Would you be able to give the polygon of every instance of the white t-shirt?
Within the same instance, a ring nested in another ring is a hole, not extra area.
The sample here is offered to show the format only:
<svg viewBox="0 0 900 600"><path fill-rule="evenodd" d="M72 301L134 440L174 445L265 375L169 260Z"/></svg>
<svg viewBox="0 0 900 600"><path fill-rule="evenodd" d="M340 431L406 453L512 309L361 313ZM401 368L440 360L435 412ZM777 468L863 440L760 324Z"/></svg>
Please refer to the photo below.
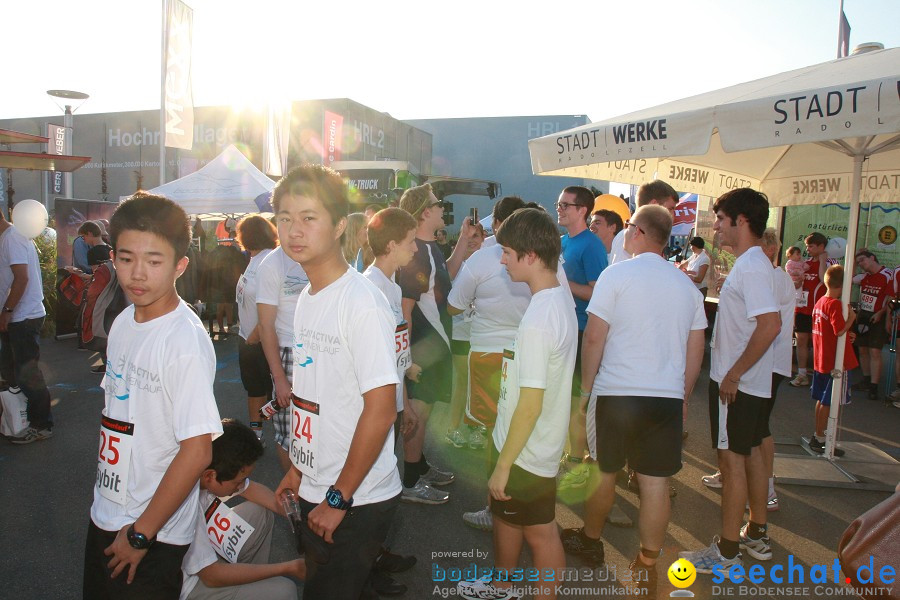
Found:
<svg viewBox="0 0 900 600"><path fill-rule="evenodd" d="M315 477L303 475L298 495L309 502L320 503L343 469L364 403L362 394L379 387L399 383L396 366L395 339L395 319L385 295L361 274L350 268L337 280L314 295L305 287L298 300L294 324L295 337L293 394L300 398L318 404L318 434ZM401 486L394 453L394 439L392 429L387 435L378 457L353 496L355 506L388 500L401 492ZM297 425L298 409L291 408L291 432L303 430ZM294 450L296 438L292 436L291 459L299 469Z"/></svg>
<svg viewBox="0 0 900 600"><path fill-rule="evenodd" d="M721 289L717 314L711 345L711 363L710 378L719 383L743 353L756 327L756 317L763 314L779 312L779 303L776 299L772 264L759 246L753 246L737 258ZM770 398L775 344L772 344L754 365L741 378L737 388L742 392L762 398Z"/></svg>
<svg viewBox="0 0 900 600"><path fill-rule="evenodd" d="M296 304L301 291L308 285L308 278L300 265L285 254L280 246L268 254L260 264L257 273L257 286L256 303L277 306L277 313L275 323L279 346L283 348L293 346L293 323Z"/></svg>
<svg viewBox="0 0 900 600"><path fill-rule="evenodd" d="M773 270L773 282L775 297L779 304L779 309L781 320L781 330L774 343L773 372L789 378L792 374L793 334L795 309L797 297L792 278L780 266Z"/></svg>
<svg viewBox="0 0 900 600"><path fill-rule="evenodd" d="M542 477L555 477L568 433L571 398L571 386L577 350L578 327L570 292L567 287L560 286L540 291L533 296L518 328L513 348L504 351L497 419L493 434L495 448L502 451L520 395L520 388L544 389L541 413L525 446L515 461L516 465L529 472Z"/></svg>
<svg viewBox="0 0 900 600"><path fill-rule="evenodd" d="M223 431L213 391L216 362L214 349L201 321L185 303L181 302L172 312L144 323L134 321L134 305L127 307L114 321L109 334L107 369L101 384L105 391L105 406L103 413L106 417L134 424L124 506L101 495L98 482L95 486L91 517L98 528L108 531L117 531L127 524L135 521L145 510L170 464L179 450L181 441L205 434L219 435ZM193 538L198 505L198 483L158 533L159 541L176 545L189 544ZM110 448L105 455L115 454Z"/></svg>
<svg viewBox="0 0 900 600"><path fill-rule="evenodd" d="M402 292L399 286L393 281L393 276L389 279L381 269L372 264L362 274L377 287L385 296L393 313L396 327L395 334L395 345L398 377L401 383L397 388L397 412L403 411L403 389L402 384L407 369L411 363L409 328L402 311Z"/></svg>
<svg viewBox="0 0 900 600"><path fill-rule="evenodd" d="M451 339L455 341L460 341L469 342L471 338L471 334L472 322L475 310L467 306L463 313L451 316L452 321L451 328Z"/></svg>
<svg viewBox="0 0 900 600"><path fill-rule="evenodd" d="M246 341L258 323L258 312L256 304L256 299L258 287L257 274L260 264L263 260L272 250L267 248L260 251L256 256L252 257L244 272L238 281L236 289L236 299L240 326L238 335Z"/></svg>
<svg viewBox="0 0 900 600"><path fill-rule="evenodd" d="M183 558L182 567L183 582L179 600L186 600L195 587L199 579L198 572L218 561L218 556L208 536L205 511L217 497L207 490L198 489L198 506L199 514L196 522L194 538L187 552ZM223 502L241 494L249 487L250 480L246 479L242 489L235 494L224 498L219 498Z"/></svg>
<svg viewBox="0 0 900 600"><path fill-rule="evenodd" d="M611 265L633 258L631 254L625 251L624 245L626 228L623 228L614 238L611 245L611 248L608 254L608 264Z"/></svg>
<svg viewBox="0 0 900 600"><path fill-rule="evenodd" d="M703 249L699 254L692 254L687 260L686 270L698 273L701 267L705 265L709 266L710 262L708 255ZM700 282L696 282L692 281L698 290L709 286L706 282L709 272L709 268L704 277Z"/></svg>
<svg viewBox="0 0 900 600"><path fill-rule="evenodd" d="M647 252L607 268L595 284L587 312L607 322L609 329L599 371L592 385L592 395L637 396L684 399L687 340L691 331L705 329L707 325L702 296L687 278L659 255Z"/></svg>
<svg viewBox="0 0 900 600"><path fill-rule="evenodd" d="M38 255L34 243L21 234L14 226L9 226L0 236L0 301L0 308L4 305L9 294L13 281L12 265L27 265L28 280L24 294L14 308L11 318L11 322L18 322L28 319L39 318L45 316L46 312L43 305L43 294L42 279Z"/></svg>
<svg viewBox="0 0 900 600"><path fill-rule="evenodd" d="M485 238L480 249L484 249L489 248L498 244L497 240L495 235L492 235L487 238Z"/></svg>

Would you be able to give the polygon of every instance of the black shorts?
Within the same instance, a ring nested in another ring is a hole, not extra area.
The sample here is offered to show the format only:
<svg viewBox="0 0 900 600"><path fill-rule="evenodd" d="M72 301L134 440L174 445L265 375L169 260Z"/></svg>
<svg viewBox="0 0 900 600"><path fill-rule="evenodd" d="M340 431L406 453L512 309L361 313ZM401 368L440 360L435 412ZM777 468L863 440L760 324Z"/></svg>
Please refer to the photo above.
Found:
<svg viewBox="0 0 900 600"><path fill-rule="evenodd" d="M753 447L759 446L766 430L766 413L765 406L768 399L750 395L738 390L736 398L730 405L722 404L719 398L719 384L713 380L709 381L709 406L710 428L712 447L719 450L728 450L741 455L749 456ZM724 421L724 427L719 426Z"/></svg>
<svg viewBox="0 0 900 600"><path fill-rule="evenodd" d="M857 318L856 330L857 332L856 345L861 348L875 348L879 349L889 342L888 332L885 328L884 318L889 318L888 314L883 315L881 320L875 323L870 322L874 313L867 311L860 311Z"/></svg>
<svg viewBox="0 0 900 600"><path fill-rule="evenodd" d="M763 439L772 435L769 425L776 398L777 390L781 383L786 377L783 375L777 373L773 373L771 398L763 399L764 403L763 406L765 422L765 426L763 434Z"/></svg>
<svg viewBox="0 0 900 600"><path fill-rule="evenodd" d="M470 349L470 342L466 340L459 340L451 339L450 342L451 353L455 356L468 356Z"/></svg>
<svg viewBox="0 0 900 600"><path fill-rule="evenodd" d="M812 332L812 315L796 312L794 320L794 333L803 333L808 334Z"/></svg>
<svg viewBox="0 0 900 600"><path fill-rule="evenodd" d="M449 402L451 394L453 366L450 348L445 340L436 332L432 330L414 342L411 347L412 361L422 369L418 383L407 378L406 381L409 398L419 400L428 404L433 404L437 402Z"/></svg>
<svg viewBox="0 0 900 600"><path fill-rule="evenodd" d="M500 501L490 497L490 508L493 515L507 523L523 526L548 524L555 520L556 500L556 479L552 477L542 477L529 472L514 464L511 469L505 492L512 499L505 501ZM492 473L499 457L499 450L492 444L490 471Z"/></svg>
<svg viewBox="0 0 900 600"><path fill-rule="evenodd" d="M596 396L596 431L597 457L600 470L605 473L617 473L627 463L631 469L641 474L656 477L667 477L676 474L681 468L682 435L683 427L683 399L648 397Z"/></svg>
<svg viewBox="0 0 900 600"><path fill-rule="evenodd" d="M581 371L581 360L584 330L579 330L577 337L577 350L575 364L572 381L571 395L573 399L573 407L577 407L580 400L582 378ZM591 384L587 387L593 386L593 382L588 382Z"/></svg>
<svg viewBox="0 0 900 600"><path fill-rule="evenodd" d="M238 347L238 353L240 372L242 383L249 396L254 397L270 397L273 388L270 371L261 343L249 344L239 336Z"/></svg>

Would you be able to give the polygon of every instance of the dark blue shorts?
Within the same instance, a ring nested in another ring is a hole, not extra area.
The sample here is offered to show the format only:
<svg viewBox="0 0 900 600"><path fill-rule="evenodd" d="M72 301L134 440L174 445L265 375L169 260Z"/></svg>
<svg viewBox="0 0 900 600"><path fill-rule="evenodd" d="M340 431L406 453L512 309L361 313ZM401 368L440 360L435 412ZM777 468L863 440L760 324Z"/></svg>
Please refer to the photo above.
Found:
<svg viewBox="0 0 900 600"><path fill-rule="evenodd" d="M811 391L811 398L825 406L831 406L832 386L833 379L831 375L814 371L813 375ZM846 385L845 405L850 403L850 387Z"/></svg>

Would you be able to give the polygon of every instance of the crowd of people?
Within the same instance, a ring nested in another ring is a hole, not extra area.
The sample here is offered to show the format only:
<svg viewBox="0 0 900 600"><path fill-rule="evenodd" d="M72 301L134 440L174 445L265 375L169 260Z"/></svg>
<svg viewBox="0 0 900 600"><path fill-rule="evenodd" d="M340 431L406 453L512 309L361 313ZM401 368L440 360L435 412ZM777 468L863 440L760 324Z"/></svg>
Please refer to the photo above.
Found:
<svg viewBox="0 0 900 600"><path fill-rule="evenodd" d="M96 483L85 550L84 598L294 598L301 579L305 598L373 598L405 591L389 574L412 567L416 558L388 552L400 502L443 505L456 475L426 456L426 434L437 402L450 404L445 441L483 451L487 478L483 508L461 515L465 524L493 532L495 577L459 583L462 597L514 598L511 574L526 543L538 572L565 569L567 552L597 567L604 565L604 524L629 522L615 503L615 476L626 468L640 494L639 539L626 584L636 596L656 597L657 560L668 528L672 476L682 468L683 421L703 362L708 325L704 299L710 286L719 290L718 308L710 339L709 440L717 452L719 472L703 478L705 485L722 489L720 533L707 548L682 553L701 574L743 563L742 551L763 562L772 558L766 514L779 508L773 477L774 447L769 421L780 382L792 378L793 340L796 333L798 373L789 384L808 387L816 403L810 449L823 453L838 337L848 333L843 370L856 368L855 340L865 378L855 386L877 396L882 350L896 321L897 273L883 268L869 250L858 251L859 312L840 305L843 268L826 260L824 235L806 237L806 262L791 248L781 269L778 235L766 226L769 208L765 195L747 188L730 191L714 202L716 236L737 257L726 278L716 279L702 237L690 240L691 254L678 268L664 258L679 194L662 180L640 186L634 213L625 221L613 210L594 211L594 193L581 186L565 187L556 203L555 218L538 205L510 195L494 204L490 238L470 216L463 221L455 247L446 246L443 203L427 184L404 191L398 206L350 214L346 188L338 174L322 166L300 166L283 176L273 191L274 223L256 214L238 222L230 252L244 257L242 273L223 257L231 292L212 301L237 308L239 366L247 398L247 424L220 416L213 390L217 362L209 332L175 285L190 265L191 227L183 209L165 198L139 192L121 204L106 226L86 222L79 233L89 248L108 231L117 281L129 301L109 330L102 371L104 396ZM27 395L30 426L11 441L26 444L52 437L51 401L38 364L38 333L44 315L35 247L0 217L0 337L4 385ZM589 486L583 527L558 531L555 512L558 491ZM281 563L269 563L274 516L290 517L304 557ZM284 476L274 491L250 479L265 446L268 419ZM665 298L665 319L653 319L654 335L647 335L647 319ZM233 509L225 502L238 494L247 500ZM556 597L551 586L534 597ZM76 260L89 259L76 242Z"/></svg>

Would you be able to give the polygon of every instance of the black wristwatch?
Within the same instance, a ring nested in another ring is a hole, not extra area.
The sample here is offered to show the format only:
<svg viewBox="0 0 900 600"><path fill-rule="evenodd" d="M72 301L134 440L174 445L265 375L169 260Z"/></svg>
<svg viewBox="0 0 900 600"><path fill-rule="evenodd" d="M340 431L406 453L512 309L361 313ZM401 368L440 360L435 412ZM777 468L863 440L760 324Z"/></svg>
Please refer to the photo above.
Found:
<svg viewBox="0 0 900 600"><path fill-rule="evenodd" d="M143 534L136 532L133 523L126 532L127 539L132 548L143 550L147 549L155 542L156 538L149 539Z"/></svg>
<svg viewBox="0 0 900 600"><path fill-rule="evenodd" d="M347 510L351 508L353 504L353 499L351 498L347 500L344 499L342 493L332 485L326 493L325 498L326 502L330 507L341 510Z"/></svg>

